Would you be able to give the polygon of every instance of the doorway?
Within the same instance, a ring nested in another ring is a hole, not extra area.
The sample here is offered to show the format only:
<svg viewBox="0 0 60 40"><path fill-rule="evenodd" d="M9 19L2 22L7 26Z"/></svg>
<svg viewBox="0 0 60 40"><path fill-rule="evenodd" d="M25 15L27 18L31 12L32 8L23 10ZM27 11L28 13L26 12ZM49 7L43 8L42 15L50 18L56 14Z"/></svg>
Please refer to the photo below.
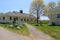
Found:
<svg viewBox="0 0 60 40"><path fill-rule="evenodd" d="M13 21L13 23L16 23L16 18L14 18Z"/></svg>
<svg viewBox="0 0 60 40"><path fill-rule="evenodd" d="M14 18L14 21L16 21L16 18Z"/></svg>

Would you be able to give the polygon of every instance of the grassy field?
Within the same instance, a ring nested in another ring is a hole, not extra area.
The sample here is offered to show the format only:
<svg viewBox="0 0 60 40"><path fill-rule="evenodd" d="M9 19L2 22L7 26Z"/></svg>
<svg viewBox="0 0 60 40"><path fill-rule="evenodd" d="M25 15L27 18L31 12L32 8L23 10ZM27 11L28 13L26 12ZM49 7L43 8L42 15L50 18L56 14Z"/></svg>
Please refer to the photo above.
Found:
<svg viewBox="0 0 60 40"><path fill-rule="evenodd" d="M9 25L11 24L0 24L0 27L6 28L7 30L20 34L25 36L29 36L29 32L27 27L24 25L24 27L18 29L14 28L10 28Z"/></svg>
<svg viewBox="0 0 60 40"><path fill-rule="evenodd" d="M31 25L39 30L44 32L45 33L49 35L57 40L60 40L60 26L51 26L47 25L49 24L49 21L40 21L44 24L41 26L34 26L37 24L33 23L30 23Z"/></svg>

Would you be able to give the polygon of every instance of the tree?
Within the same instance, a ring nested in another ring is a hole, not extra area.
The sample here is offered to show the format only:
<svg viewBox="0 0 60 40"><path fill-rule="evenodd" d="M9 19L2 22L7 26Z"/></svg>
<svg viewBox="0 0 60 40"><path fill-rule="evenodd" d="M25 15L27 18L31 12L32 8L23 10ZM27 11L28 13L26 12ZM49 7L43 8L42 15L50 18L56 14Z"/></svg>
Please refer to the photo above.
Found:
<svg viewBox="0 0 60 40"><path fill-rule="evenodd" d="M33 0L30 7L30 13L35 14L35 15L37 18L37 23L38 25L38 21L40 17L44 10L44 6L45 6L43 2L43 0Z"/></svg>
<svg viewBox="0 0 60 40"><path fill-rule="evenodd" d="M52 10L56 7L56 3L52 1L53 2L49 2L47 6L45 8L43 16L44 14L44 16L48 14L47 13L50 11L48 10Z"/></svg>
<svg viewBox="0 0 60 40"><path fill-rule="evenodd" d="M49 2L48 7L48 9L52 9L56 7L56 3L52 1L53 2Z"/></svg>
<svg viewBox="0 0 60 40"><path fill-rule="evenodd" d="M44 12L44 14L42 15L46 16L49 11L47 6L46 5Z"/></svg>

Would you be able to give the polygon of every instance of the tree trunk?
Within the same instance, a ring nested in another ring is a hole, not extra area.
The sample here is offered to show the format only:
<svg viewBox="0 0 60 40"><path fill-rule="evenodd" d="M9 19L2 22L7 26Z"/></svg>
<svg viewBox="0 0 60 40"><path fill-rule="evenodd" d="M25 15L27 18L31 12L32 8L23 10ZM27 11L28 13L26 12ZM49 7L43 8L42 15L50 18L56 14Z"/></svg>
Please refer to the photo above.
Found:
<svg viewBox="0 0 60 40"><path fill-rule="evenodd" d="M38 9L37 12L37 25L38 23L38 18L39 20L38 13Z"/></svg>

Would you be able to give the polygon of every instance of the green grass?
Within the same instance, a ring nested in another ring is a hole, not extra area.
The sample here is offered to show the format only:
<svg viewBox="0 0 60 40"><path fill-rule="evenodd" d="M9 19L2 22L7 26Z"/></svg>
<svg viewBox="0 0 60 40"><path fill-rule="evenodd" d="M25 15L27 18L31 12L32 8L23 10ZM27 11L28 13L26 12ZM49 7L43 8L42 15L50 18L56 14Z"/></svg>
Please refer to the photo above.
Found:
<svg viewBox="0 0 60 40"><path fill-rule="evenodd" d="M9 28L9 25L11 24L0 24L1 27L5 28L10 31L20 34L25 36L29 36L29 32L27 27L24 25L24 27L19 29L13 28Z"/></svg>
<svg viewBox="0 0 60 40"><path fill-rule="evenodd" d="M47 22L47 21L45 21L46 23L41 26L34 26L37 24L33 23L30 23L31 25L39 30L44 32L45 33L49 35L57 40L60 40L60 26L49 26Z"/></svg>

